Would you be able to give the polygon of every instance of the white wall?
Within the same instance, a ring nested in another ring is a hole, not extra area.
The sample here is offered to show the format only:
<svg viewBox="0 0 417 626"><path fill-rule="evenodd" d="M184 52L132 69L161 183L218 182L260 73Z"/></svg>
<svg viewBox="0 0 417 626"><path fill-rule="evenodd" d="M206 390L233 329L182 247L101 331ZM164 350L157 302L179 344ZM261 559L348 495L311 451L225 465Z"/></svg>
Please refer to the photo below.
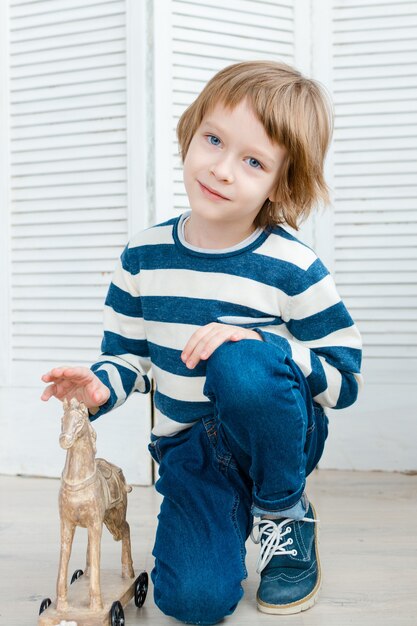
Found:
<svg viewBox="0 0 417 626"><path fill-rule="evenodd" d="M57 442L62 406L56 401L40 402L43 384L39 377L56 364L91 364L100 353L103 302L118 256L132 233L148 226L152 219L150 204L152 193L148 178L151 160L148 149L153 142L153 127L148 122L152 108L152 81L148 71L149 49L148 2L120 1L87 5L81 0L69 2L25 2L17 1L0 3L1 144L0 149L1 179L0 278L2 289L0 304L1 343L0 358L0 472L58 476L63 466L63 454ZM98 453L123 466L128 480L141 484L152 483L152 461L146 449L152 418L151 397L135 393L124 406L94 423L98 433Z"/></svg>

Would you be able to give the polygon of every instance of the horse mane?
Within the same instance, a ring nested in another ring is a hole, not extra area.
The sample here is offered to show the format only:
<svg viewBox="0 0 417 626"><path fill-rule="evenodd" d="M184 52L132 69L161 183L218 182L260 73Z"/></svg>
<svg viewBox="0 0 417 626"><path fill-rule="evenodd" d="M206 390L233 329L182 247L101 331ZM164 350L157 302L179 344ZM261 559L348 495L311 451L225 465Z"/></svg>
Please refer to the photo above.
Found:
<svg viewBox="0 0 417 626"><path fill-rule="evenodd" d="M94 452L96 452L96 442L97 436L96 432L91 423L88 416L88 410L86 418L89 430L90 435L92 440Z"/></svg>
<svg viewBox="0 0 417 626"><path fill-rule="evenodd" d="M71 398L70 403L65 398L63 404L65 412L69 408L76 411L80 412L84 419L87 423L89 432L93 445L94 453L96 453L96 442L97 436L96 432L92 426L89 417L88 409L84 403L79 401L75 398Z"/></svg>

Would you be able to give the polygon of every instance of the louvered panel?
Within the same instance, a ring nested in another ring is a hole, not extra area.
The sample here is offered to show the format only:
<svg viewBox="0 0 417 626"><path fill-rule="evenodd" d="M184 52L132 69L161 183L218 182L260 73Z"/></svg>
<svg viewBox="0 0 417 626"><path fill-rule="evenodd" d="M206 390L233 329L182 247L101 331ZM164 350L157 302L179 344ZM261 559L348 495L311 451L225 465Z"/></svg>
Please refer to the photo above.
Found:
<svg viewBox="0 0 417 626"><path fill-rule="evenodd" d="M119 252L121 252L121 246L113 247L108 246L104 247L97 246L86 239L85 245L78 248L72 247L68 241L68 247L56 249L52 248L13 250L12 248L12 262L19 262L23 261L27 262L48 261L69 261L97 259L105 259L109 257L116 259Z"/></svg>
<svg viewBox="0 0 417 626"><path fill-rule="evenodd" d="M101 87L104 91L113 79L122 79L125 73L125 69L124 65L119 63L115 66L83 69L73 72L57 73L43 74L26 77L17 77L14 81L14 85L13 90L16 94L26 92L31 89L39 89L38 93L42 95L53 85L57 90L61 87L73 86L74 80L79 84L89 84L96 81L101 83ZM57 95L60 95L58 91Z"/></svg>
<svg viewBox="0 0 417 626"><path fill-rule="evenodd" d="M53 297L52 290L51 292L51 297L40 300L35 300L33 299L28 302L26 299L16 298L14 302L15 310L22 313L26 311L30 315L32 312L39 311L59 312L64 310L81 312L88 311L93 311L102 306L102 300L99 298L95 299L91 298L85 298L69 297L64 300L62 299L58 300Z"/></svg>
<svg viewBox="0 0 417 626"><path fill-rule="evenodd" d="M408 127L415 122L415 106L411 103L407 102L403 103L396 101L393 106L389 107L389 103L384 103L378 106L375 115L369 104L365 105L362 113L359 113L358 107L348 106L344 108L336 122L335 126L336 130L343 129L349 129L351 137L356 135L350 129L355 129L359 136L375 136L383 126L393 127L398 126ZM398 133L398 128L393 128L394 132ZM388 109L393 112L387 113ZM399 107L397 112L396 106Z"/></svg>
<svg viewBox="0 0 417 626"><path fill-rule="evenodd" d="M336 278L339 286L345 285L362 287L366 286L367 292L376 290L377 288L384 289L385 294L389 294L392 285L401 284L407 285L414 284L415 280L415 272L400 272L390 271L382 272L368 271L362 261L362 269L357 271L357 273L351 272L347 274L337 271ZM337 267L338 260L335 262ZM358 303L360 297L358 294ZM360 293L358 288L358 293Z"/></svg>
<svg viewBox="0 0 417 626"><path fill-rule="evenodd" d="M32 199L35 201L65 198L70 199L78 198L81 199L89 196L93 196L110 194L112 191L116 193L123 194L126 188L125 182L120 182L116 181L107 183L91 182L91 184L77 184L75 176L73 184L67 185L59 185L49 187L45 186L33 187L30 189L15 187L13 191L13 200L16 202L28 202Z"/></svg>
<svg viewBox="0 0 417 626"><path fill-rule="evenodd" d="M114 78L112 82L105 78L100 81L79 81L75 95L73 84L62 84L58 86L51 92L50 87L36 89L33 93L22 90L15 90L11 95L11 104L19 106L33 102L35 107L48 101L49 105L54 105L56 102L61 103L63 99L69 99L68 108L77 104L77 100L73 98L80 96L81 99L87 96L93 98L96 94L100 95L107 92L115 92L124 91L126 87L126 82L125 78Z"/></svg>
<svg viewBox="0 0 417 626"><path fill-rule="evenodd" d="M60 0L54 2L48 1L47 12L45 12L45 3L41 2L32 3L26 2L26 8L21 7L17 8L12 2L11 16L21 32L26 29L30 32L36 28L41 28L54 27L70 21L75 22L81 22L87 19L95 19L110 15L120 15L121 11L121 6L119 0L108 0L88 2L87 7L85 2L76 1L72 2Z"/></svg>
<svg viewBox="0 0 417 626"><path fill-rule="evenodd" d="M13 146L13 153L20 152L25 152L25 155L32 150L37 150L44 159L46 150L57 149L70 149L74 147L78 148L100 145L107 143L120 143L126 141L126 129L117 131L113 130L106 132L103 131L99 133L87 132L83 134L77 132L70 134L67 133L62 136L48 136L47 140L42 140L37 142L32 139L26 140L20 140L17 145Z"/></svg>
<svg viewBox="0 0 417 626"><path fill-rule="evenodd" d="M236 62L257 59L281 60L292 63L294 54L294 18L292 1L276 3L253 0L233 0L225 4L200 0L189 1L173 0L172 27L172 40L173 64L172 73L173 87L171 140L174 169L173 181L174 211L177 215L190 207L183 182L181 158L180 160L175 130L181 115L186 108L197 96L213 75L222 68Z"/></svg>
<svg viewBox="0 0 417 626"><path fill-rule="evenodd" d="M61 335L65 335L69 337L83 337L95 338L94 341L101 336L97 334L97 328L95 324L89 323L80 323L78 324L74 323L69 326L63 322L61 323L45 323L40 322L30 324L20 323L19 337L27 336L30 337L40 337L44 335L46 326L48 326L49 337L56 337Z"/></svg>
<svg viewBox="0 0 417 626"><path fill-rule="evenodd" d="M366 0L366 4L361 0L342 0L342 2L336 1L334 3L333 8L336 9L334 19L337 24L346 19L355 18L363 19L367 17L368 18L374 19L375 15L375 7L388 7L391 16L408 14L407 10L410 6L397 6L400 5L412 5L415 0L402 0L402 2L390 2L379 0ZM411 12L414 8L411 6Z"/></svg>
<svg viewBox="0 0 417 626"><path fill-rule="evenodd" d="M15 339L15 346L17 350L26 348L31 349L55 349L58 339L60 346L67 348L74 348L74 336L68 336L64 331L64 334L52 334L49 329L46 336L30 334L31 335L22 335ZM84 335L82 339L83 349L88 349L97 351L97 337L93 337L90 335Z"/></svg>
<svg viewBox="0 0 417 626"><path fill-rule="evenodd" d="M410 296L407 289L406 295L396 295L395 297L377 296L366 296L361 299L360 305L356 305L349 296L345 294L345 303L352 301L351 306L349 303L349 308L354 307L357 309L370 310L372 313L376 307L395 311L398 306L402 309L404 308L408 309L412 308L417 309L417 296ZM417 322L415 321L404 325L403 331L417 330ZM378 326L378 322L373 318L372 325L368 330L376 329Z"/></svg>
<svg viewBox="0 0 417 626"><path fill-rule="evenodd" d="M366 151L384 150L411 149L415 148L415 138L417 134L417 125L412 126L408 129L410 134L405 134L403 127L397 130L395 136L393 129L388 129L385 137L376 136L358 137L354 139L347 130L339 127L335 144L337 144L338 154L349 153L356 153Z"/></svg>
<svg viewBox="0 0 417 626"><path fill-rule="evenodd" d="M20 44L15 51L22 52L24 44L33 50L52 48L61 41L61 45L73 45L77 43L81 34L87 34L90 30L99 31L111 28L123 27L125 23L125 15L124 2L117 0L111 5L100 4L95 7L80 7L73 11L62 13L61 18L50 24L44 22L45 14L33 20L38 23L31 25L24 25L22 18L12 18L12 24L11 31L13 44ZM28 17L26 24L32 23L33 19ZM47 2L45 2L45 13L48 11ZM111 9L106 15L107 8ZM61 12L57 11L56 16Z"/></svg>
<svg viewBox="0 0 417 626"><path fill-rule="evenodd" d="M126 197L125 193L117 195L107 195L99 192L92 196L84 195L77 195L73 194L71 197L59 197L59 203L57 203L56 198L46 198L21 201L15 205L15 211L20 213L25 212L53 212L58 211L94 209L102 208L104 212L107 208L119 208L126 205Z"/></svg>
<svg viewBox="0 0 417 626"><path fill-rule="evenodd" d="M416 222L414 206L414 198L411 194L408 198L396 198L394 203L392 199L379 198L375 200L372 198L365 201L357 200L354 209L349 210L351 203L340 200L338 208L338 224L349 223L353 220L347 213L352 213L355 224L366 223L370 224L387 222L387 223L407 221L408 222ZM393 211L393 206L395 209L395 214Z"/></svg>
<svg viewBox="0 0 417 626"><path fill-rule="evenodd" d="M49 168L66 168L65 161L68 160L76 159L82 168L84 159L94 158L100 159L112 156L121 157L125 157L125 143L122 141L118 141L104 143L103 142L89 145L83 144L83 157L79 157L79 146L73 147L67 146L64 148L48 148L48 158ZM42 150L30 150L18 151L16 149L13 153L13 164L12 173L19 173L18 167L25 165L35 168L37 163L41 163L45 160L45 156ZM103 132L102 134L102 141L106 136Z"/></svg>
<svg viewBox="0 0 417 626"><path fill-rule="evenodd" d="M30 273L14 274L13 286L16 291L20 288L23 289L32 288L41 288L45 285L49 287L60 287L63 289L69 287L77 287L77 294L79 289L81 290L90 287L94 288L97 285L101 285L108 286L109 277L107 272L98 273L85 271L84 273L74 272L57 274L55 273L46 274L38 273Z"/></svg>
<svg viewBox="0 0 417 626"><path fill-rule="evenodd" d="M252 24L260 24L267 25L272 23L274 27L289 30L293 17L293 4L291 0L278 2L274 2L259 0L230 0L225 4L219 1L206 2L185 0L176 0L173 10L173 15L186 19L191 16L200 17L212 17L213 19L227 23ZM277 13L277 4L281 10Z"/></svg>
<svg viewBox="0 0 417 626"><path fill-rule="evenodd" d="M395 175L408 174L415 175L415 158L417 154L410 153L410 150L407 154L399 151L396 156L394 150L394 155L391 151L389 155L392 161L387 160L387 154L378 153L374 154L362 155L362 159L355 162L339 160L339 163L344 163L345 176L376 175L397 174ZM410 159L407 161L403 160Z"/></svg>
<svg viewBox="0 0 417 626"><path fill-rule="evenodd" d="M387 296L384 284L373 284L372 295L369 294L369 287L365 284L360 285L356 283L351 284L347 283L343 284L339 288L340 293L345 297L353 298L358 295L362 297L358 302L358 307L361 303L365 306L368 298L375 299L382 296L384 299L395 298L402 296L406 296L413 297L417 296L417 284L412 282L408 283L402 283L398 282L390 285L390 292ZM412 274L409 278L413 278Z"/></svg>
<svg viewBox="0 0 417 626"><path fill-rule="evenodd" d="M368 237L381 234L382 235L386 234L386 223L371 223L367 222L362 224L344 224L343 226L339 223L334 230L337 237L344 237L354 235L359 241L359 237ZM417 217L414 223L408 223L404 229L404 223L394 223L390 224L390 235L402 235L405 231L408 235L413 234L413 235L417 234Z"/></svg>
<svg viewBox="0 0 417 626"><path fill-rule="evenodd" d="M13 268L13 275L32 275L40 273L53 275L62 274L67 274L73 277L80 273L93 272L99 275L107 273L111 273L114 271L115 263L113 258L102 258L102 255L95 257L79 260L79 258L74 259L62 260L55 259L52 265L48 259L44 259L39 261L28 261L24 260L20 261L14 259Z"/></svg>
<svg viewBox="0 0 417 626"><path fill-rule="evenodd" d="M29 88L34 81L37 88L43 86L48 86L53 81L54 85L68 84L76 71L80 73L78 78L88 78L88 73L93 73L99 80L103 75L107 80L108 76L107 69L111 68L114 73L120 77L121 72L114 69L122 67L124 62L124 51L120 51L120 42L117 42L117 49L105 55L101 49L100 56L89 58L87 64L85 58L81 57L77 59L70 58L65 62L61 60L48 63L42 63L42 75L39 74L39 63L32 67L34 60L30 58L31 66L25 65L23 59L19 57L19 64L14 64L13 69L16 79L16 85L19 90Z"/></svg>
<svg viewBox="0 0 417 626"><path fill-rule="evenodd" d="M75 34L70 37L65 35L65 42L66 46L59 46L59 38L53 39L49 36L47 43L36 40L31 40L15 42L11 54L11 67L17 67L23 64L53 62L53 60L68 59L73 56L77 57L88 56L95 54L99 54L103 43L109 52L112 41L114 46L119 51L121 42L125 41L125 30L124 26L92 30L88 33L88 37L83 33ZM49 53L53 48L53 56Z"/></svg>
<svg viewBox="0 0 417 626"><path fill-rule="evenodd" d="M86 167L77 171L69 172L62 171L56 174L49 172L45 180L45 174L39 174L32 176L27 174L16 177L15 189L20 191L15 193L15 200L26 199L31 190L37 189L36 197L43 197L41 194L45 193L45 198L49 195L46 189L50 187L61 189L54 190L55 194L62 192L68 195L65 190L70 190L74 184L85 184L85 192L81 186L79 190L81 194L86 193L88 189L87 185L92 185L100 182L100 188L105 190L102 183L106 182L108 184L121 182L125 183L125 168L116 168L118 169L106 168L100 169L97 163L97 169L92 170ZM125 187L121 187L122 192Z"/></svg>
<svg viewBox="0 0 417 626"><path fill-rule="evenodd" d="M48 233L49 239L54 236L54 242L56 238L64 236L66 237L83 236L85 241L86 236L106 234L107 235L121 234L125 235L125 225L123 221L105 221L97 223L93 221L87 222L73 221L63 227L62 223L49 224ZM15 239L26 238L30 244L29 238L34 238L38 241L45 236L45 226L42 224L28 224L26 225L17 225L12 228L12 237ZM18 242L16 248L22 247Z"/></svg>
<svg viewBox="0 0 417 626"><path fill-rule="evenodd" d="M117 0L85 3L79 0L41 1L37 2L13 2L11 6L10 55L10 113L12 200L11 231L12 289L12 357L17 362L90 362L95 359L100 347L103 302L116 260L127 240L126 113L126 68L125 1Z"/></svg>
<svg viewBox="0 0 417 626"><path fill-rule="evenodd" d="M22 322L27 324L38 323L63 323L69 325L83 323L93 323L97 329L102 322L102 312L83 309L83 310L66 309L58 310L50 310L46 309L29 311L17 309L14 313L14 319L13 324L18 324Z"/></svg>
<svg viewBox="0 0 417 626"><path fill-rule="evenodd" d="M417 53L414 48L413 50L401 51L397 53L392 52L388 53L383 52L372 54L368 52L365 56L360 54L355 55L353 54L349 55L341 54L334 57L334 68L342 70L345 68L354 68L365 74L371 71L373 72L374 68L382 65L388 67L387 71L389 75L393 70L392 65L406 63L409 69L412 64L416 62L417 58Z"/></svg>
<svg viewBox="0 0 417 626"><path fill-rule="evenodd" d="M68 288L68 285L60 285L56 286L48 285L35 285L31 288L26 285L21 287L16 286L12 288L12 296L16 302L20 302L24 303L28 299L31 301L30 306L32 306L33 302L38 301L41 307L46 298L57 298L61 301L69 300L74 301L81 299L98 298L103 300L106 294L107 285L77 285L77 295L75 296L71 293L73 290Z"/></svg>
<svg viewBox="0 0 417 626"><path fill-rule="evenodd" d="M55 250L64 253L65 249L78 250L86 247L103 248L110 246L123 245L124 239L124 234L114 235L113 233L105 234L97 234L93 235L93 240L91 243L92 235L76 235L68 236L65 234L58 236L49 235L27 238L29 237L17 238L12 244L12 249L18 257L20 253L39 251Z"/></svg>
<svg viewBox="0 0 417 626"><path fill-rule="evenodd" d="M366 180L356 180L356 186L343 186L344 181L341 179L338 185L338 193L341 200L358 201L375 200L380 199L386 201L391 198L391 206L395 205L396 199L407 198L415 198L417 194L417 185L404 184L399 182L395 184L385 185L381 180L381 185L366 186ZM408 182L417 182L417 178L407 177Z"/></svg>
<svg viewBox="0 0 417 626"><path fill-rule="evenodd" d="M367 269L377 272L395 271L402 272L417 272L417 260L406 258L404 259L367 259ZM355 272L361 269L362 260L355 257L352 259L339 259L338 264L338 272Z"/></svg>
<svg viewBox="0 0 417 626"><path fill-rule="evenodd" d="M16 116L13 128L15 133L13 138L17 139L25 137L25 129L35 126L44 127L52 125L55 130L60 131L59 124L68 124L68 109L62 109L57 111L49 111L40 113L20 114ZM71 110L71 118L73 122L81 123L95 120L97 115L97 102L92 103L87 107L73 107ZM110 119L125 117L125 103L121 102L119 104L103 105L100 107L102 115ZM63 130L68 130L64 126Z"/></svg>
<svg viewBox="0 0 417 626"><path fill-rule="evenodd" d="M85 121L81 120L70 121L61 124L57 123L49 125L41 124L37 125L18 127L12 125L11 132L11 138L12 142L17 142L27 140L35 140L39 139L42 142L49 137L72 135L75 133L84 133L82 132L97 133L105 131L110 132L120 130L125 128L125 118L122 112L119 111L119 115L114 115L107 119L98 119L93 117ZM16 147L19 148L19 142Z"/></svg>
<svg viewBox="0 0 417 626"><path fill-rule="evenodd" d="M336 116L334 146L334 178L335 200L334 224L335 246L335 276L340 292L362 332L364 339L364 356L370 362L385 359L407 359L417 363L417 149L417 2L383 4L376 2L360 3L354 0L335 3L333 13L333 55L334 97Z"/></svg>
<svg viewBox="0 0 417 626"><path fill-rule="evenodd" d="M365 78L370 81L377 80L385 80L388 78L396 80L400 77L413 77L414 75L413 60L408 58L410 53L408 53L405 60L401 66L391 65L389 64L380 66L376 65L369 65L370 61L368 61L361 66L354 65L352 67L345 63L343 69L343 74L342 87L349 81L363 81ZM340 89L337 72L334 77L335 85L335 91Z"/></svg>
<svg viewBox="0 0 417 626"><path fill-rule="evenodd" d="M52 361L52 363L62 362L62 355L65 354L65 364L74 363L90 363L97 359L97 350L91 349L87 349L82 345L75 348L62 348L57 346L59 337L54 347L38 347L34 348L30 347L20 348L22 347L14 347L13 354L13 361L32 362L36 364L40 362L47 362Z"/></svg>
<svg viewBox="0 0 417 626"><path fill-rule="evenodd" d="M338 83L333 92L333 100L338 102L340 93L347 91L351 100L364 98L371 99L375 97L375 92L384 91L393 91L397 89L406 89L417 86L417 76L410 74L410 69L405 67L402 72L397 75L390 76L389 88L387 88L386 76L369 76L365 84L363 79L358 79L356 74L349 79L345 79L342 85ZM373 93L369 91L372 88Z"/></svg>
<svg viewBox="0 0 417 626"><path fill-rule="evenodd" d="M116 39L114 29L105 35L112 38L107 41L103 39L96 43L87 43L77 46L76 52L70 47L65 47L55 51L52 61L49 50L45 50L16 53L11 56L11 63L10 65L18 78L23 77L36 76L40 70L39 66L41 63L41 68L42 74L50 74L58 71L61 67L63 72L72 72L75 70L83 70L94 67L100 68L108 64L112 66L120 64L124 50L124 32L121 28L119 35ZM85 59L87 53L88 60Z"/></svg>
<svg viewBox="0 0 417 626"><path fill-rule="evenodd" d="M74 224L74 221L79 225L90 222L98 228L100 223L100 228L111 228L112 222L115 228L120 228L119 224L122 223L124 229L125 212L125 208L106 208L102 209L90 208L86 209L79 209L54 211L54 224L50 224L50 217L47 211L41 212L23 212L15 213L13 217L13 226L40 225L44 226L48 224L52 228L56 227L61 228L63 224Z"/></svg>

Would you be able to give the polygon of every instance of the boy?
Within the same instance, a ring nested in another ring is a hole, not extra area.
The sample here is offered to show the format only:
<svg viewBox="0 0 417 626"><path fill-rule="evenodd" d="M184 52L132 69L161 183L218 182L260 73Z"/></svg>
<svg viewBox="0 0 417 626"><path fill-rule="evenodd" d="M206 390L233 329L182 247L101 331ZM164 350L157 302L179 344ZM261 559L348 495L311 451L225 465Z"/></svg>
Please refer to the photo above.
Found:
<svg viewBox="0 0 417 626"><path fill-rule="evenodd" d="M156 488L164 497L158 519L152 576L155 602L164 613L187 623L214 624L233 612L243 594L241 583L247 576L245 542L249 536L261 546L257 571L262 575L257 595L258 609L267 613L295 613L313 606L322 580L317 549L317 516L304 491L306 477L318 463L324 449L328 420L323 407L343 408L355 402L360 384L361 342L359 332L337 292L331 276L314 252L278 224L285 222L296 229L317 201L328 199L322 168L332 131L332 109L319 85L283 63L263 61L232 64L215 75L180 119L177 130L184 167L184 182L192 210L138 233L123 251L106 299L102 356L90 369L59 367L42 377L49 384L41 399L76 397L89 407L91 420L120 405L134 391L148 393L150 366L156 382L155 407L157 422L151 433L150 453L160 466Z"/></svg>

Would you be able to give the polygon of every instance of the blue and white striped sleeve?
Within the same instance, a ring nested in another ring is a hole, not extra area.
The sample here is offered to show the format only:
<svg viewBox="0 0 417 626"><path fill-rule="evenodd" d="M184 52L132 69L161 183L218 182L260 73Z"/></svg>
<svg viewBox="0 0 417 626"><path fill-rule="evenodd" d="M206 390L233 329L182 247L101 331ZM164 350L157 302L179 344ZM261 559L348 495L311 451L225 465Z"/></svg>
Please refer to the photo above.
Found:
<svg viewBox="0 0 417 626"><path fill-rule="evenodd" d="M100 406L98 412L90 412L90 420L93 420L105 413L121 405L132 392L137 391L144 393L149 393L151 385L147 374L151 366L148 346L144 330L142 307L137 278L139 271L137 257L127 245L119 260L110 285L105 302L104 313L104 333L101 346L101 358L95 363L90 368L95 374L110 390L110 398L106 403Z"/></svg>
<svg viewBox="0 0 417 626"><path fill-rule="evenodd" d="M314 400L320 405L335 409L347 408L356 401L358 392L364 383L360 372L362 351L362 343L359 331L337 291L333 278L320 259L316 259L305 271L289 302L284 320L285 324L278 327L270 327L254 328L262 337L264 341L270 342L283 348L293 359L306 377Z"/></svg>

